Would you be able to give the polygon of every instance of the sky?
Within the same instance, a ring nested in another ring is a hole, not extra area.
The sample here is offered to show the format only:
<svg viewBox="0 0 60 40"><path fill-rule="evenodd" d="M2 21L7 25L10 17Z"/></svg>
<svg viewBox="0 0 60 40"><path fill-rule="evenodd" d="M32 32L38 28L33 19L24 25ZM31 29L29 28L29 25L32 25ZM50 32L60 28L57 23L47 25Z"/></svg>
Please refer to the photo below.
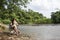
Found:
<svg viewBox="0 0 60 40"><path fill-rule="evenodd" d="M51 18L51 12L56 12L54 11L60 10L60 0L32 0L32 2L29 2L31 3L26 6L28 7L26 8L31 9L37 12L41 13L48 18Z"/></svg>

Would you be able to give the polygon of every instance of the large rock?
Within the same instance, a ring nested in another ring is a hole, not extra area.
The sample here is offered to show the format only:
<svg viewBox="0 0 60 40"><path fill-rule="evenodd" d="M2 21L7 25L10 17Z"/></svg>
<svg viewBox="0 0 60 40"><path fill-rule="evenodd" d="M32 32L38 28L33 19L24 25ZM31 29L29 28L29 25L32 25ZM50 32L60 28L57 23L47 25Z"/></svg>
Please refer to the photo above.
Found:
<svg viewBox="0 0 60 40"><path fill-rule="evenodd" d="M6 30L7 32L7 28L8 26L2 23L0 23L0 32L1 32Z"/></svg>
<svg viewBox="0 0 60 40"><path fill-rule="evenodd" d="M6 27L7 29L8 26L2 23L0 23L0 27Z"/></svg>

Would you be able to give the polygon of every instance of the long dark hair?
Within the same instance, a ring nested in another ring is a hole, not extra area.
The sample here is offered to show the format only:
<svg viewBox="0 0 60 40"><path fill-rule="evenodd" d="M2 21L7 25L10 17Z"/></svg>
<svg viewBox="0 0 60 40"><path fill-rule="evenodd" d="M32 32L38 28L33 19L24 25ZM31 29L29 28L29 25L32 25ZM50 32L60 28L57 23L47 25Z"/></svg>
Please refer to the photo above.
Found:
<svg viewBox="0 0 60 40"><path fill-rule="evenodd" d="M11 21L12 25L14 25L14 19L15 21L14 17Z"/></svg>

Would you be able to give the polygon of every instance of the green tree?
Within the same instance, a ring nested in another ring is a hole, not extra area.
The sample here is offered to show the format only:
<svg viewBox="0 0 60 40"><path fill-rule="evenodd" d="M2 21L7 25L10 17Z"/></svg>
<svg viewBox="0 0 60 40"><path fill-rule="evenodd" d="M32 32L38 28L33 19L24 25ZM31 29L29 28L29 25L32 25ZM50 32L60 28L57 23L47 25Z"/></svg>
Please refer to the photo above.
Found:
<svg viewBox="0 0 60 40"><path fill-rule="evenodd" d="M53 23L60 23L60 11L55 11L57 12L52 12L51 18Z"/></svg>
<svg viewBox="0 0 60 40"><path fill-rule="evenodd" d="M10 23L11 21L10 20L14 18L20 23L23 24L37 24L50 23L51 21L51 20L43 16L44 15L38 12L36 12L30 9L28 9L28 11L21 8L23 7L27 7L26 4L27 4L31 1L29 0L0 0L0 22L2 22L6 24Z"/></svg>
<svg viewBox="0 0 60 40"><path fill-rule="evenodd" d="M22 13L18 13L22 10L22 7L27 7L26 4L27 4L32 0L0 0L0 20L3 20L1 21L5 23L4 19L5 20L7 21L10 20L15 17L17 19L20 17L17 15Z"/></svg>
<svg viewBox="0 0 60 40"><path fill-rule="evenodd" d="M8 13L10 14L14 12L16 13L20 11L21 7L24 7L22 6L26 7L26 4L29 3L30 0L0 0L0 13L2 16L5 12L6 10L7 12ZM3 12L2 13L2 11L3 11Z"/></svg>

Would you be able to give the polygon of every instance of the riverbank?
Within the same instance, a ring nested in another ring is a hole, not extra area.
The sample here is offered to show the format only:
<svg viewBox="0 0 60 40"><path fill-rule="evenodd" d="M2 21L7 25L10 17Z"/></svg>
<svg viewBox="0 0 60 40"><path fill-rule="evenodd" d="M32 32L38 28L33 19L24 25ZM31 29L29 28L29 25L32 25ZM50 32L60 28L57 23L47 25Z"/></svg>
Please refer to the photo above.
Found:
<svg viewBox="0 0 60 40"><path fill-rule="evenodd" d="M8 27L7 29L7 25L4 24L0 24L0 40L32 40L31 36L30 36L26 34L24 34L22 33L17 36L14 34L9 32Z"/></svg>
<svg viewBox="0 0 60 40"><path fill-rule="evenodd" d="M0 32L0 40L32 40L30 36L22 34L20 34L17 36L14 34L7 32Z"/></svg>

